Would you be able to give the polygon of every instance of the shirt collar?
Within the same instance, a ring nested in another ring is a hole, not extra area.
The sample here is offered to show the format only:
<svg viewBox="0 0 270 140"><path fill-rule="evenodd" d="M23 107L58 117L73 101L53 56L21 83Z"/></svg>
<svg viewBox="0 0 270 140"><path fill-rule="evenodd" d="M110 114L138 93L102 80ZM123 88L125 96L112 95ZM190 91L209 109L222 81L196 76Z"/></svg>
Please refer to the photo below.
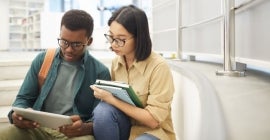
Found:
<svg viewBox="0 0 270 140"><path fill-rule="evenodd" d="M138 70L141 74L143 74L146 68L148 57L146 60L137 62L138 61L134 61L132 65L132 67L133 67ZM116 65L115 70L120 69L122 67L126 68L125 67L125 61L123 56L119 56L115 59L117 59L117 67Z"/></svg>

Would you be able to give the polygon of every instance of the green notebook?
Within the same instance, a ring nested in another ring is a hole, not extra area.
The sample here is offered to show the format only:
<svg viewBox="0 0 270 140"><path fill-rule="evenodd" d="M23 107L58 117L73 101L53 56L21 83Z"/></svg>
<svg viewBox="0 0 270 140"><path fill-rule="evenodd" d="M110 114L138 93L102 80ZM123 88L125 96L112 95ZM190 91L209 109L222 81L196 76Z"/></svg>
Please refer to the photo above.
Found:
<svg viewBox="0 0 270 140"><path fill-rule="evenodd" d="M128 84L116 81L109 81L97 79L95 85L97 87L106 90L110 92L116 97L130 104L134 105L138 107L143 108L143 106L141 102L135 93L132 87L129 85Z"/></svg>

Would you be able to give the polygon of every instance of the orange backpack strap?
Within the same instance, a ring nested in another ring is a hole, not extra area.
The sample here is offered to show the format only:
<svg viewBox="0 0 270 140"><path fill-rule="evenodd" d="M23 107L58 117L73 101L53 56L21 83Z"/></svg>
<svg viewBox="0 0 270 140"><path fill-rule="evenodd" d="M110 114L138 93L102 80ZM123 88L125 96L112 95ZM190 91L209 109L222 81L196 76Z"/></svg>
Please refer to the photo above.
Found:
<svg viewBox="0 0 270 140"><path fill-rule="evenodd" d="M52 49L48 49L46 52L43 63L42 64L41 68L38 75L39 89L41 89L41 88L44 83L49 70L51 66L52 62L54 58L54 56L56 49L54 48Z"/></svg>

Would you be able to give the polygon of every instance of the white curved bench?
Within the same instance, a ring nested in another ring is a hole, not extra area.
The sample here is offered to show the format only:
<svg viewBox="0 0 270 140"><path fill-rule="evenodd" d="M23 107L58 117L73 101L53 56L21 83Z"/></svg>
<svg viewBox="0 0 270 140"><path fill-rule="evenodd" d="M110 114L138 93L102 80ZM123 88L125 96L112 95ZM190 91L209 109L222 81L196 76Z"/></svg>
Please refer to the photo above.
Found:
<svg viewBox="0 0 270 140"><path fill-rule="evenodd" d="M219 100L216 94L216 90L208 79L202 74L198 72L180 65L176 65L173 61L168 61L171 68L174 79L175 89L175 93L172 104L172 117L175 131L177 136L177 140L226 140L226 129L224 120Z"/></svg>

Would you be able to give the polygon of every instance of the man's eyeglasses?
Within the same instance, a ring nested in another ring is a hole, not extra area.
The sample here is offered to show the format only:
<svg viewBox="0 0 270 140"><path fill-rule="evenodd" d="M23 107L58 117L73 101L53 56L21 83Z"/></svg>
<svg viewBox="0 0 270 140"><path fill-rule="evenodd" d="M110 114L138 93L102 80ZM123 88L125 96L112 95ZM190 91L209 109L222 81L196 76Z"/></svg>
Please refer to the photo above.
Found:
<svg viewBox="0 0 270 140"><path fill-rule="evenodd" d="M125 39L113 38L111 35L105 34L104 35L108 42L112 44L114 42L118 45L116 46L123 47L125 45L126 41L133 38L134 37L127 38L129 39Z"/></svg>
<svg viewBox="0 0 270 140"><path fill-rule="evenodd" d="M77 50L79 50L83 48L85 46L87 46L87 44L84 44L80 42L69 42L63 39L59 39L58 37L57 41L58 39L58 43L60 47L65 49L69 47L69 45L72 49Z"/></svg>

